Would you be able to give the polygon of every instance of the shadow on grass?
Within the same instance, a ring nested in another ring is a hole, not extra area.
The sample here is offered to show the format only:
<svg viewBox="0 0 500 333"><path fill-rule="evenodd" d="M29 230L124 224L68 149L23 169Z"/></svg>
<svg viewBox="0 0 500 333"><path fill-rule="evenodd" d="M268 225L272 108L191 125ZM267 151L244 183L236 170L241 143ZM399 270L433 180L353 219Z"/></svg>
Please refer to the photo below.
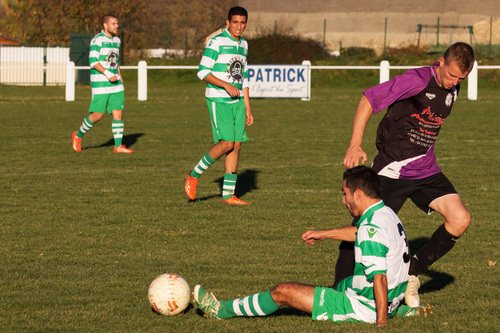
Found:
<svg viewBox="0 0 500 333"><path fill-rule="evenodd" d="M311 317L311 314L309 314L300 310L294 308L288 307L284 307L279 309L275 312L270 315L268 315L268 317L275 316L290 316L307 317ZM202 312L199 308L195 308L196 314L203 317L204 315L203 310ZM244 316L238 318L247 318L249 319L254 317L249 317ZM189 310L187 309L184 311L186 312Z"/></svg>
<svg viewBox="0 0 500 333"><path fill-rule="evenodd" d="M256 182L258 171L252 170L245 170L242 174L238 175L237 184L235 194L238 197L242 196L245 194L250 192L255 189L258 189L257 184L256 186L257 180ZM209 200L215 198L221 198L221 193L216 195L211 195L203 197L196 198L193 200L188 200L189 203L193 203L198 202ZM219 184L220 191L222 192L223 184L223 177L220 177L213 181Z"/></svg>
<svg viewBox="0 0 500 333"><path fill-rule="evenodd" d="M257 184L257 179L258 171L249 169L238 175L238 177L235 192L236 197L240 197L254 190L258 189ZM223 177L221 177L213 181L219 184L219 187L222 192L223 184Z"/></svg>
<svg viewBox="0 0 500 333"><path fill-rule="evenodd" d="M272 316L292 316L307 317L311 317L311 314L309 314L300 310L293 308L287 307L283 307L285 308L281 308L272 314Z"/></svg>
<svg viewBox="0 0 500 333"><path fill-rule="evenodd" d="M411 256L412 256L419 251L429 242L429 238L427 238L421 237L423 238L418 238L410 240L408 245L409 245Z"/></svg>
<svg viewBox="0 0 500 333"><path fill-rule="evenodd" d="M132 134L124 135L122 142L123 144L129 148L135 144L138 140L138 139L144 135L144 133L134 133L136 134ZM114 145L114 139L111 139L106 142L100 145L94 146L85 147L85 149L92 149L106 147L113 147Z"/></svg>
<svg viewBox="0 0 500 333"><path fill-rule="evenodd" d="M191 303L189 303L186 308L186 309L181 312L184 314L186 314L187 313L194 308L193 304ZM161 316L162 314L158 312L157 313L153 307L151 307L151 310L153 314ZM197 310L199 310L198 308ZM203 316L203 313L202 314Z"/></svg>
<svg viewBox="0 0 500 333"><path fill-rule="evenodd" d="M424 294L429 293L440 290L453 283L455 279L452 275L446 273L430 270L425 270L422 274L430 277L430 280L421 285L419 289L419 294Z"/></svg>
<svg viewBox="0 0 500 333"><path fill-rule="evenodd" d="M452 275L446 273L434 271L427 269L422 274L430 277L430 280L420 286L419 291L420 294L431 293L429 292L437 291L442 289L448 285L453 283L455 279ZM409 241L409 245L412 256L419 251L429 242L429 238L417 238ZM439 259L443 261L443 258Z"/></svg>
<svg viewBox="0 0 500 333"><path fill-rule="evenodd" d="M242 196L245 194L250 192L255 189L258 189L257 185L257 177L258 171L252 170L247 170L238 175L237 184L235 194L238 197ZM196 202L209 200L218 197L222 195L218 194L216 195L211 195L203 197L197 198L194 200L188 200L188 202ZM222 192L223 184L223 177L220 177L213 181L219 184L220 191Z"/></svg>
<svg viewBox="0 0 500 333"><path fill-rule="evenodd" d="M203 201L209 200L214 198L218 198L222 196L219 194L215 195L211 195L203 197L197 198L196 198L193 200L188 199L188 203L202 202Z"/></svg>

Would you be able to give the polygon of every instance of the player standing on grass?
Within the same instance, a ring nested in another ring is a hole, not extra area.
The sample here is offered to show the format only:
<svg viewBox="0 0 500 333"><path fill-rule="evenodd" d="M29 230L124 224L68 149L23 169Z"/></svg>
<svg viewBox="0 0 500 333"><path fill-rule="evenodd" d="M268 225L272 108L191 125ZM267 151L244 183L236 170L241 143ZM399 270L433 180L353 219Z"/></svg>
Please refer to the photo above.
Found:
<svg viewBox="0 0 500 333"><path fill-rule="evenodd" d="M452 249L458 239L466 230L470 223L470 214L451 183L437 166L434 151L434 144L442 124L450 113L459 92L460 82L466 78L472 69L475 58L474 51L468 44L459 42L450 46L439 60L429 67L414 69L365 91L355 114L351 140L344 159L344 166L351 167L366 162L367 156L361 147L364 131L372 113L376 113L388 108L387 112L379 124L376 140L377 153L373 162L373 168L379 175L381 182L381 197L386 205L390 207L397 213L408 197L421 209L429 214L436 211L444 217L445 221L432 235L428 244L412 257L409 272L409 281L405 299L408 305L414 307L419 305L418 289L420 285L418 276L433 263ZM336 269L335 286L346 276L352 274L354 251L353 244L343 242L340 246L340 254Z"/></svg>
<svg viewBox="0 0 500 333"><path fill-rule="evenodd" d="M222 201L232 205L245 205L250 203L242 201L234 195L236 186L239 157L242 142L248 140L245 131L245 125L253 125L253 118L250 107L247 68L248 43L241 36L246 28L248 16L247 11L241 7L233 7L229 11L226 22L227 28L220 34L212 38L208 43L204 52L198 71L198 77L208 83L205 94L209 111L212 127L212 131L215 144L209 150L192 171L185 174L185 191L190 200L195 200L197 181L207 168L225 154L225 173L223 183Z"/></svg>
<svg viewBox="0 0 500 333"><path fill-rule="evenodd" d="M380 182L376 173L368 167L360 166L344 171L342 187L343 194L342 201L353 217L359 217L357 225L327 230L309 230L302 235L302 239L309 244L326 239L354 241L355 245L355 267L354 274L342 281L338 289L293 283L281 284L266 292L220 303L212 294L207 292L198 284L194 289L194 298L197 306L204 312L206 317L223 319L239 316L265 316L271 314L284 305L292 307L312 314L312 320L353 321L361 321L386 326L387 318L395 315L408 316L432 314L432 306L413 308L400 304L404 297L407 284L410 255L404 229L398 217L380 198Z"/></svg>
<svg viewBox="0 0 500 333"><path fill-rule="evenodd" d="M123 119L124 97L124 88L119 63L120 40L117 36L119 26L117 17L108 13L102 19L103 30L93 38L90 44L90 48L89 61L91 69L91 75L92 98L89 110L89 114L84 120L79 130L72 133L72 145L74 150L78 152L82 152L81 143L83 135L93 127L103 116L106 111L113 116L112 125L112 130L115 144L114 149L114 153L133 153L133 150L125 147L122 143L124 124Z"/></svg>

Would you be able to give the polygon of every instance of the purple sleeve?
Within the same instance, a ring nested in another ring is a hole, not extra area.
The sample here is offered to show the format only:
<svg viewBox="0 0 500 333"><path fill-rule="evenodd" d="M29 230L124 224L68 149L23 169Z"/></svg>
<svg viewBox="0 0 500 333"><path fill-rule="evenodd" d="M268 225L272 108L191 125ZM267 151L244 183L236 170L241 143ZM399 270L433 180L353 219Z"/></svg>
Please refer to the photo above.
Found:
<svg viewBox="0 0 500 333"><path fill-rule="evenodd" d="M380 112L395 102L401 100L414 96L423 90L428 85L429 81L433 75L432 72L431 67L421 67L423 68L411 69L409 70L402 75L396 76L390 80L368 89L363 92L369 101L373 109L373 113Z"/></svg>

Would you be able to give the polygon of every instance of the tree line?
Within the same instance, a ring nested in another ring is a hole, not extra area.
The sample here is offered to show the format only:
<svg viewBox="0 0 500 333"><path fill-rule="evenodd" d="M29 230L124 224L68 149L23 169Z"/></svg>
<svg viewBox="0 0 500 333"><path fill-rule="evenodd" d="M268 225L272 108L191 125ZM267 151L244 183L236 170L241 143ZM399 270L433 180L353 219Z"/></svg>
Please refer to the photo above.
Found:
<svg viewBox="0 0 500 333"><path fill-rule="evenodd" d="M191 0L168 0L164 1L156 0L103 0L99 1L91 0L4 0L0 5L0 33L28 44L37 45L69 45L71 34L96 34L102 29L100 19L105 14L111 13L119 18L122 40L126 50L134 49L138 50L150 48L198 49L203 48L204 38L221 26L225 24L228 8L237 5L237 0L211 0L207 1Z"/></svg>

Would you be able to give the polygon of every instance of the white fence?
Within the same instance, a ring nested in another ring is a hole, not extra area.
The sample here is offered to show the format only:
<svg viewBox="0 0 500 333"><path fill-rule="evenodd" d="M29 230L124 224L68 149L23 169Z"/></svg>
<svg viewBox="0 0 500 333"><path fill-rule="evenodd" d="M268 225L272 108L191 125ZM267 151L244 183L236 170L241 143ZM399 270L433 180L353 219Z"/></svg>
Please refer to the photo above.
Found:
<svg viewBox="0 0 500 333"><path fill-rule="evenodd" d="M167 70L184 69L196 70L199 66L147 66L146 61L140 61L138 66L122 66L121 69L138 69L138 101L147 101L147 71L159 69ZM308 71L317 69L328 70L380 70L380 83L388 81L390 77L390 70L393 69L397 70L406 69L417 68L420 66L390 66L389 62L385 60L380 63L380 66L310 66ZM472 70L468 77L468 100L477 100L478 92L478 69L500 69L500 66L478 66L476 61ZM71 62L67 64L66 91L66 101L74 101L75 95L75 70L82 69L88 69L88 67L83 66L75 67L74 63ZM310 72L307 77L311 77Z"/></svg>
<svg viewBox="0 0 500 333"><path fill-rule="evenodd" d="M70 60L70 48L66 47L41 47L7 46L2 46L0 49L0 84L46 85L66 84L66 65Z"/></svg>
<svg viewBox="0 0 500 333"><path fill-rule="evenodd" d="M27 64L19 59L16 61L15 54L4 55L5 47L2 46L0 56L2 60L0 64L0 83L20 84L42 84L45 76L46 84L66 84L65 96L67 101L75 101L75 92L76 70L89 70L89 66L77 66L72 62L69 61L69 48L46 48L40 47L41 50L33 50L39 57L41 52L46 49L46 54L47 60L45 65L43 61ZM138 101L147 101L147 74L148 70L176 70L181 69L196 70L199 66L148 66L145 61L140 61L138 66L121 66L121 69L126 70L131 69L138 70ZM309 70L380 70L380 82L384 82L390 79L390 69L396 70L416 68L420 66L390 66L389 62L384 60L377 66L310 66ZM477 100L478 92L478 70L500 69L500 66L479 66L476 61L473 68L468 77L468 100ZM19 75L26 76L27 82L21 82Z"/></svg>

